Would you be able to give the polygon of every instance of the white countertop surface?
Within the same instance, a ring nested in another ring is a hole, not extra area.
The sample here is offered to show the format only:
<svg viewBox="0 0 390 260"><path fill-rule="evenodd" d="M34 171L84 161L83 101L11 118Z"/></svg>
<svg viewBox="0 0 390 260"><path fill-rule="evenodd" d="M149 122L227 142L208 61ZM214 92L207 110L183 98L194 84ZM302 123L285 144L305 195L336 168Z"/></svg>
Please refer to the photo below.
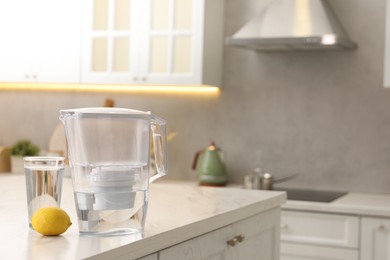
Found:
<svg viewBox="0 0 390 260"><path fill-rule="evenodd" d="M325 202L313 202L293 200L288 200L282 207L282 209L291 210L299 210L320 212L331 213L335 213L357 215L363 216L382 217L390 217L390 194L361 193L350 192L345 195L329 203Z"/></svg>
<svg viewBox="0 0 390 260"><path fill-rule="evenodd" d="M149 207L146 223L144 239L140 239L133 236L97 237L80 236L77 227L77 218L74 204L72 187L70 178L65 178L64 182L61 207L70 215L73 224L62 236L52 237L45 237L28 228L27 206L24 175L0 174L0 245L1 259L80 259L84 258L99 259L117 258L126 256L126 259L132 259L144 256L186 240L230 224L242 219L278 206L285 202L285 193L281 192L256 191L231 188L221 188L199 187L195 184L178 182L174 183L155 183L151 184Z"/></svg>

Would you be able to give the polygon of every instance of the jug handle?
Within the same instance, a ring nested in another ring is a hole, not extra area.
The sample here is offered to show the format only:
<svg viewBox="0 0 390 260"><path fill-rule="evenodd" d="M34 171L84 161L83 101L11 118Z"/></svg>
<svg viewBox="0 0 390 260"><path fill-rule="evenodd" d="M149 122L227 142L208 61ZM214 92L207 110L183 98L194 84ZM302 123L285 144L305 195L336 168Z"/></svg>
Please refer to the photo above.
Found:
<svg viewBox="0 0 390 260"><path fill-rule="evenodd" d="M154 155L155 162L157 173L149 178L149 183L151 183L155 180L167 174L167 146L166 125L165 120L162 119L152 114L151 127L153 139Z"/></svg>

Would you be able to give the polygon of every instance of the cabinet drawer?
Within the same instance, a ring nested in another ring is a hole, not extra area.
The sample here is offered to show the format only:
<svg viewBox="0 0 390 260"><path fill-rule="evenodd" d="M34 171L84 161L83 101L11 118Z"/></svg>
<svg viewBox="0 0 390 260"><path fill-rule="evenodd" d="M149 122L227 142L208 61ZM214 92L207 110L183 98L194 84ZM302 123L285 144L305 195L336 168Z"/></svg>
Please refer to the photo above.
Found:
<svg viewBox="0 0 390 260"><path fill-rule="evenodd" d="M302 245L290 243L281 243L281 247L280 260L303 260L301 259L310 260L319 260L317 259L326 260L358 260L359 258L358 249L329 247L309 245Z"/></svg>
<svg viewBox="0 0 390 260"><path fill-rule="evenodd" d="M281 240L285 242L294 242L318 245L340 246L341 247L358 248L359 237L359 218L354 216L350 216L331 214L314 213L294 211L282 211L281 224Z"/></svg>

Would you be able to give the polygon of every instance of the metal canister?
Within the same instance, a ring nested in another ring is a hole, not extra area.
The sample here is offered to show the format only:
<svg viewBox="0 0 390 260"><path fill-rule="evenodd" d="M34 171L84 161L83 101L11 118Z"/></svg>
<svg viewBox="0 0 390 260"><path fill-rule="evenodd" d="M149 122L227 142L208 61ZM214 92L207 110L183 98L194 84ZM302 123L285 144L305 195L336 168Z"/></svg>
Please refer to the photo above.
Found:
<svg viewBox="0 0 390 260"><path fill-rule="evenodd" d="M261 178L260 183L260 189L265 190L272 190L273 188L273 178L272 174L268 173L265 173Z"/></svg>

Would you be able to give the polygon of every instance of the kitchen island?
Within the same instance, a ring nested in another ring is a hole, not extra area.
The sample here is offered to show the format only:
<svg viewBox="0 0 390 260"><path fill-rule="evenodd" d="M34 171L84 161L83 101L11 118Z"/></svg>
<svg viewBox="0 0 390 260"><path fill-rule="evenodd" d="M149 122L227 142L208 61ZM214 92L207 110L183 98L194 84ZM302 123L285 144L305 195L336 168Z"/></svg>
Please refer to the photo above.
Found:
<svg viewBox="0 0 390 260"><path fill-rule="evenodd" d="M45 237L29 229L24 175L9 174L0 174L0 188L2 196L0 196L0 248L2 258L7 259L135 259L139 258L150 259L185 259L184 256L193 259L201 259L211 255L219 255L225 259L251 259L261 253L263 259L278 259L279 249L280 206L286 201L285 192L244 190L237 188L221 188L199 187L195 184L182 183L158 182L152 184L150 190L149 208L146 222L145 233L143 238L132 235L122 236L100 237L79 236L71 181L70 177L64 179L61 207L69 214L73 224L62 236L52 237Z"/></svg>

